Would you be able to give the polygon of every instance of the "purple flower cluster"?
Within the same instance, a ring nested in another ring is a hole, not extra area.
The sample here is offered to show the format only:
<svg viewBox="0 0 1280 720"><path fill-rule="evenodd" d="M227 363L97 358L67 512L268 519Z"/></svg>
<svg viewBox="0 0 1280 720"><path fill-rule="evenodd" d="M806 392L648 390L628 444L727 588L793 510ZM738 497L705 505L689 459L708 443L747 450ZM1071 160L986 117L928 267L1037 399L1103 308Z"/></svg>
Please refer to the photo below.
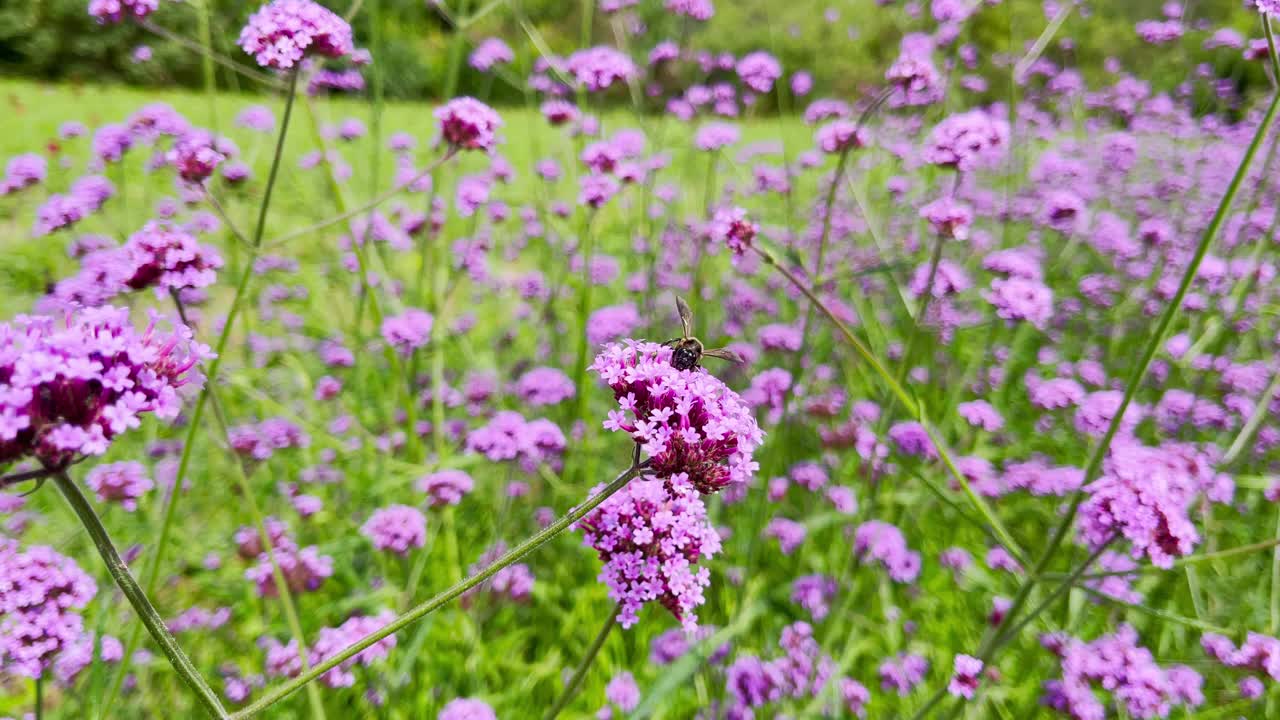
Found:
<svg viewBox="0 0 1280 720"><path fill-rule="evenodd" d="M609 597L620 604L618 620L625 629L638 622L638 612L645 603L655 600L667 608L689 632L697 627L696 609L704 602L703 589L710 585L710 571L695 565L700 559L712 557L721 550L720 537L708 521L702 499L683 472L660 479L635 479L575 525L584 533L584 544L595 549L604 564L599 578L609 589ZM597 486L591 493L599 492L604 486Z"/></svg>
<svg viewBox="0 0 1280 720"><path fill-rule="evenodd" d="M1114 702L1125 709L1129 717L1142 720L1168 717L1173 706L1184 705L1189 709L1204 703L1199 674L1187 666L1159 667L1149 650L1139 645L1137 632L1130 625L1122 625L1115 634L1103 636L1089 643L1071 637L1047 636L1041 642L1061 659L1062 679L1045 682L1044 704L1077 720L1097 720L1107 716L1106 708L1096 695L1092 686L1096 685L1112 694Z"/></svg>
<svg viewBox="0 0 1280 720"><path fill-rule="evenodd" d="M896 527L886 522L871 520L860 525L855 529L854 542L854 554L861 562L874 561L884 566L893 580L900 583L913 583L921 571L921 558L919 553L910 550L901 531Z"/></svg>
<svg viewBox="0 0 1280 720"><path fill-rule="evenodd" d="M750 247L760 229L758 224L753 222L748 218L745 210L739 207L717 209L713 217L710 227L710 237L714 243L726 245L736 257L742 257Z"/></svg>
<svg viewBox="0 0 1280 720"><path fill-rule="evenodd" d="M1132 554L1136 559L1145 556L1157 567L1170 568L1175 557L1188 555L1201 539L1188 514L1192 503L1202 488L1214 482L1216 475L1205 461L1195 453L1179 446L1149 447L1129 441L1114 445L1104 463L1101 477L1084 489L1090 495L1080 508L1078 524L1081 538L1092 547L1098 547L1118 536L1130 541Z"/></svg>
<svg viewBox="0 0 1280 720"><path fill-rule="evenodd" d="M447 505L458 505L463 497L472 491L474 484L470 475L460 470L446 469L429 474L418 480L416 488L429 496L429 505L435 507Z"/></svg>
<svg viewBox="0 0 1280 720"><path fill-rule="evenodd" d="M745 55L737 62L735 70L746 86L759 93L769 93L774 84L782 75L782 68L778 60L768 53L761 51L756 51Z"/></svg>
<svg viewBox="0 0 1280 720"><path fill-rule="evenodd" d="M52 194L37 210L35 223L31 234L36 237L41 237L58 230L71 227L85 218L97 212L115 193L115 186L103 176L90 175L81 178L72 183L67 194Z"/></svg>
<svg viewBox="0 0 1280 720"><path fill-rule="evenodd" d="M430 313L416 308L408 308L401 314L384 318L381 328L381 333L385 341L403 355L410 355L416 350L425 346L430 339L434 318Z"/></svg>
<svg viewBox="0 0 1280 720"><path fill-rule="evenodd" d="M468 58L470 66L482 72L487 72L495 66L512 62L515 56L511 48L502 40L496 37L489 37L479 43Z"/></svg>
<svg viewBox="0 0 1280 720"><path fill-rule="evenodd" d="M117 503L130 512L137 510L137 500L155 486L148 476L145 467L136 462L120 462L101 465L94 468L86 475L85 481L101 501Z"/></svg>
<svg viewBox="0 0 1280 720"><path fill-rule="evenodd" d="M407 555L412 548L422 548L426 541L426 518L421 511L409 506L397 504L382 508L374 512L361 528L361 533L371 541L376 549Z"/></svg>
<svg viewBox="0 0 1280 720"><path fill-rule="evenodd" d="M16 541L0 538L0 672L39 679L63 650L73 647L83 636L83 620L79 613L97 593L94 581L72 561L46 546L34 546L21 552Z"/></svg>
<svg viewBox="0 0 1280 720"><path fill-rule="evenodd" d="M525 402L534 407L548 406L558 404L573 397L576 391L572 380L564 373L558 369L550 367L540 367L529 370L522 374L515 384L515 393Z"/></svg>
<svg viewBox="0 0 1280 720"><path fill-rule="evenodd" d="M257 461L266 461L278 451L293 448L304 448L309 446L310 438L298 425L282 417L267 419L259 423L251 423L228 428L228 438L231 449L241 455Z"/></svg>
<svg viewBox="0 0 1280 720"><path fill-rule="evenodd" d="M595 92L607 89L617 82L626 82L637 74L636 67L629 57L613 48L604 45L576 51L567 58L566 65L569 72L577 82L586 87L588 91Z"/></svg>
<svg viewBox="0 0 1280 720"><path fill-rule="evenodd" d="M466 437L466 447L468 451L484 455L493 462L515 461L528 471L535 471L540 464L556 461L565 449L566 441L562 431L553 421L543 418L528 420L515 411L502 411L495 414L488 424L471 431Z"/></svg>
<svg viewBox="0 0 1280 720"><path fill-rule="evenodd" d="M271 541L271 553L262 547L260 539L255 528L244 528L236 533L237 541L241 541L241 554L257 549L257 564L246 569L245 577L255 585L260 597L276 597L278 593L271 562L274 558L291 592L296 593L316 591L333 572L333 561L331 557L321 554L315 546L300 548L288 534L283 524L269 517L266 521Z"/></svg>
<svg viewBox="0 0 1280 720"><path fill-rule="evenodd" d="M104 454L114 436L141 425L141 415L150 412L165 420L176 417L183 403L178 391L185 387L200 388L204 378L194 367L212 355L206 347L192 340L192 333L185 325L176 325L169 333L161 330L155 317L142 333L133 328L126 309L103 307L70 312L62 319L37 316L18 316L13 322L0 324L0 464L31 456L47 467L61 467L84 456Z"/></svg>
<svg viewBox="0 0 1280 720"><path fill-rule="evenodd" d="M348 23L339 16L312 0L273 0L251 15L241 32L238 41L239 46L261 66L278 70L291 70L309 53L338 58L351 54L353 50L352 31Z"/></svg>
<svg viewBox="0 0 1280 720"><path fill-rule="evenodd" d="M456 698L445 705L437 717L437 720L498 720L497 715L489 705L482 700L471 698Z"/></svg>
<svg viewBox="0 0 1280 720"><path fill-rule="evenodd" d="M172 292L208 287L216 281L217 272L223 265L223 260L214 248L199 242L190 233L167 221L152 221L131 236L125 245L92 252L84 257L80 271L76 275L59 282L54 288L50 299L65 306L95 306L105 304L123 293L151 288Z"/></svg>
<svg viewBox="0 0 1280 720"><path fill-rule="evenodd" d="M120 22L127 17L142 19L158 9L159 0L89 0L88 9L88 14L102 24Z"/></svg>
<svg viewBox="0 0 1280 720"><path fill-rule="evenodd" d="M435 116L439 123L441 137L452 147L462 150L479 150L490 153L498 143L497 131L503 124L500 116L489 106L471 97L458 97L451 100L435 111Z"/></svg>
<svg viewBox="0 0 1280 720"><path fill-rule="evenodd" d="M1243 643L1237 648L1229 638L1215 633L1205 633L1201 639L1201 644L1206 654L1226 667L1241 669L1264 674L1274 682L1280 682L1280 639L1258 633L1250 632Z"/></svg>
<svg viewBox="0 0 1280 720"><path fill-rule="evenodd" d="M752 456L764 437L746 402L716 377L700 369L678 370L671 365L671 349L654 343L629 340L622 344L609 344L589 367L612 389L621 409L610 411L604 429L628 433L649 457L649 470L661 478L684 474L700 493L714 493L727 486L748 481L758 467Z"/></svg>
<svg viewBox="0 0 1280 720"><path fill-rule="evenodd" d="M43 156L35 154L23 154L13 157L7 164L4 178L0 182L0 196L8 195L44 182L47 176L47 163Z"/></svg>
<svg viewBox="0 0 1280 720"><path fill-rule="evenodd" d="M313 665L325 662L356 642L379 630L396 618L391 610L384 610L375 615L354 615L338 626L322 628L308 653L308 662ZM321 682L332 688L352 687L357 680L352 670L356 665L369 666L388 656L397 643L394 634L384 638L320 676ZM267 656L268 675L292 677L302 670L297 643L293 640L283 645L268 637L264 644Z"/></svg>
<svg viewBox="0 0 1280 720"><path fill-rule="evenodd" d="M818 697L823 693L837 668L835 661L823 652L814 636L812 627L807 622L795 622L783 629L778 643L783 654L766 662L754 655L742 655L726 670L726 683L731 702L726 718L755 718L754 710L792 699ZM869 695L865 687L850 678L839 678L836 684L846 708L853 716L862 717Z"/></svg>
<svg viewBox="0 0 1280 720"><path fill-rule="evenodd" d="M928 163L966 172L977 169L999 158L1007 148L1010 132L1008 123L993 116L984 110L978 109L950 116L937 125L930 134L923 152L923 159Z"/></svg>

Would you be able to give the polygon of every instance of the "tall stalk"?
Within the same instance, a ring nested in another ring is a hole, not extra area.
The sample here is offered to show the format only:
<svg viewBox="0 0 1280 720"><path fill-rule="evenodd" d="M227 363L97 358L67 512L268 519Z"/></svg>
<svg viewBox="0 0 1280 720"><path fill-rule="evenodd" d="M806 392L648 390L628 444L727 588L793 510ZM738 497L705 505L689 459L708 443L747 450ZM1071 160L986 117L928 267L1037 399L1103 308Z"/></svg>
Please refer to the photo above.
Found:
<svg viewBox="0 0 1280 720"><path fill-rule="evenodd" d="M220 718L228 717L217 696L181 648L150 601L147 595L134 579L94 509L80 489L63 469L53 474L53 481L90 536L109 573L173 668L193 692L200 707L211 717Z"/></svg>

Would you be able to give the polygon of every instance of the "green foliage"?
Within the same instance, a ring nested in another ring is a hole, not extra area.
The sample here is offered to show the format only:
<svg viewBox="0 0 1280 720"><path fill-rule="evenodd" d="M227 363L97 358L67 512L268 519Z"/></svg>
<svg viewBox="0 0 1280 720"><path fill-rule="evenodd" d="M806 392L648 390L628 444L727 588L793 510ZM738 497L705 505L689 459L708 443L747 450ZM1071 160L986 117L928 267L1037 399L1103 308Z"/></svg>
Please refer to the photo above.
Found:
<svg viewBox="0 0 1280 720"><path fill-rule="evenodd" d="M777 3L766 0L739 0L717 3L717 15L708 23L687 25L664 11L660 0L646 0L635 9L636 21L648 31L628 48L640 60L658 38L687 39L693 49L740 54L763 49L777 55L788 71L806 69L814 75L818 94L853 96L869 85L881 82L884 68L895 57L902 34L931 29L928 17L905 23L901 12L888 10L869 0L822 3ZM387 98L439 97L445 89L445 70L454 33L464 33L463 53L488 35L505 38L518 51L517 70L497 79L464 67L457 91L507 103L524 100L523 70L534 60L517 18L520 13L545 37L553 53L569 53L579 45L582 5L572 0L460 1L445 4L451 11L421 0L380 0L384 29L381 62ZM38 0L0 4L0 73L47 80L114 81L132 84L200 86L202 79L199 58L130 23L100 26L86 12L87 0ZM1057 37L1073 39L1070 43L1051 42L1044 55L1052 61L1070 61L1092 81L1104 76L1103 63L1110 56L1133 68L1151 53L1133 30L1136 22L1158 16L1156 4L1095 3L1087 15L1075 11ZM1040 3L1009 1L982 9L966 26L959 40L976 44L992 77L1003 76L989 61L998 55L1021 57L1049 22ZM1236 51L1203 51L1204 32L1193 31L1166 50L1180 54L1180 62L1141 69L1156 91L1171 91L1188 79L1186 67L1210 62L1217 77L1232 79L1242 92L1268 82L1259 64L1244 61ZM233 40L255 5L238 0L205 0L212 3L215 44L225 55L238 56ZM1188 25L1203 21L1209 29L1230 25L1246 35L1257 34L1256 15L1236 2L1191 7ZM157 25L194 38L201 1L163 4L153 18ZM595 42L627 42L626 22L596 11L593 35ZM355 24L358 45L371 42L370 12L360 13ZM238 91L242 84L229 70L218 68L218 85ZM135 64L130 55L142 43L154 48L153 61ZM1003 96L1004 82L992 82L992 100ZM1197 97L1207 108L1214 100L1201 90Z"/></svg>

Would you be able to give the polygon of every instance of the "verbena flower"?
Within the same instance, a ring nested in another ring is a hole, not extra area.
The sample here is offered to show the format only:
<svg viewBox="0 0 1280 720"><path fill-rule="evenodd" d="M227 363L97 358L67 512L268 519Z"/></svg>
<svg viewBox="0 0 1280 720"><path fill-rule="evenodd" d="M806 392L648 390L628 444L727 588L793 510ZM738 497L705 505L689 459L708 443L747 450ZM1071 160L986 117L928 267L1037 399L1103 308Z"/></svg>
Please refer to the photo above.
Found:
<svg viewBox="0 0 1280 720"><path fill-rule="evenodd" d="M237 44L262 67L283 70L293 69L307 54L317 54L332 58L340 58L353 52L352 32L348 23L333 12L311 0L273 0L252 14L240 34Z"/></svg>
<svg viewBox="0 0 1280 720"><path fill-rule="evenodd" d="M759 225L749 220L745 210L739 207L719 208L713 216L710 228L710 236L713 242L724 244L731 250L735 257L742 257L750 247L759 231Z"/></svg>
<svg viewBox="0 0 1280 720"><path fill-rule="evenodd" d="M556 461L565 449L565 438L559 427L553 422L544 418L529 421L515 411L502 411L495 414L489 423L470 432L466 438L467 451L483 454L493 462L516 461L522 468L531 472L536 470L539 465Z"/></svg>
<svg viewBox="0 0 1280 720"><path fill-rule="evenodd" d="M385 341L403 355L409 355L415 350L425 346L430 339L434 318L430 313L416 308L409 308L399 315L385 317L381 327L381 333Z"/></svg>
<svg viewBox="0 0 1280 720"><path fill-rule="evenodd" d="M815 140L818 146L826 154L837 154L852 149L857 149L865 147L870 143L870 133L850 120L837 119L819 128L815 133Z"/></svg>
<svg viewBox="0 0 1280 720"><path fill-rule="evenodd" d="M1106 707L1097 696L1094 687L1110 692L1115 703L1122 706L1130 717L1145 720L1168 717L1174 705L1186 705L1190 708L1203 702L1198 674L1185 666L1160 668L1149 650L1137 644L1138 635L1130 625L1122 625L1117 632L1087 643L1074 638L1055 636L1042 637L1042 643L1061 658L1062 679L1046 682L1043 702L1049 707L1079 720L1091 720L1108 716Z"/></svg>
<svg viewBox="0 0 1280 720"><path fill-rule="evenodd" d="M451 100L435 111L435 117L439 122L441 137L451 146L459 149L491 151L496 147L498 140L496 133L503 123L500 116L489 106L471 97L459 97Z"/></svg>
<svg viewBox="0 0 1280 720"><path fill-rule="evenodd" d="M463 497L472 491L474 484L470 475L460 470L446 469L424 476L418 481L416 486L418 490L427 494L430 506L458 505Z"/></svg>
<svg viewBox="0 0 1280 720"><path fill-rule="evenodd" d="M716 377L700 369L678 370L671 365L671 349L654 343L630 340L609 345L596 357L590 368L612 389L621 409L610 411L604 429L628 433L649 458L649 471L661 478L684 474L701 493L713 493L731 484L747 482L759 467L752 456L764 437L745 401Z"/></svg>
<svg viewBox="0 0 1280 720"><path fill-rule="evenodd" d="M86 475L85 481L101 501L117 503L130 512L137 510L137 499L152 489L154 485L143 466L136 462L120 462L96 466Z"/></svg>
<svg viewBox="0 0 1280 720"><path fill-rule="evenodd" d="M33 546L22 552L15 540L0 538L0 672L34 678L41 678L61 652L74 646L83 636L83 621L80 612L96 594L97 588L93 580L70 559L55 552L47 546Z"/></svg>
<svg viewBox="0 0 1280 720"><path fill-rule="evenodd" d="M456 698L445 705L437 717L437 720L497 720L497 716L493 710L488 704L481 700L470 698Z"/></svg>
<svg viewBox="0 0 1280 720"><path fill-rule="evenodd" d="M392 505L375 511L361 528L361 533L370 540L376 549L390 551L402 555L407 555L411 549L424 547L426 540L426 519L422 512L412 507L404 505Z"/></svg>
<svg viewBox="0 0 1280 720"><path fill-rule="evenodd" d="M737 63L735 69L738 75L746 86L759 93L767 93L772 89L774 84L782 75L782 69L780 63L771 54L761 51L756 51L744 55Z"/></svg>
<svg viewBox="0 0 1280 720"><path fill-rule="evenodd" d="M1158 448L1145 446L1130 441L1114 446L1104 462L1102 476L1084 489L1090 496L1081 506L1078 521L1081 538L1092 547L1098 547L1119 535L1130 542L1132 555L1136 558L1146 556L1156 567L1171 568L1175 557L1188 555L1201 539L1189 516L1190 506L1202 488L1210 483L1214 475L1206 462L1170 446Z"/></svg>
<svg viewBox="0 0 1280 720"><path fill-rule="evenodd" d="M884 566L893 580L902 583L912 583L918 577L921 567L920 554L909 550L903 535L897 527L881 521L868 521L859 526L855 531L853 553L861 562L874 561Z"/></svg>
<svg viewBox="0 0 1280 720"><path fill-rule="evenodd" d="M968 699L972 699L979 685L984 664L980 659L964 654L958 654L954 659L954 671L948 685L948 692L953 696Z"/></svg>
<svg viewBox="0 0 1280 720"><path fill-rule="evenodd" d="M142 19L158 9L159 0L90 0L88 6L88 13L100 23L118 23L127 17L138 19Z"/></svg>
<svg viewBox="0 0 1280 720"><path fill-rule="evenodd" d="M984 110L978 109L950 116L935 127L929 137L923 153L924 160L929 163L962 171L974 170L1000 157L1007 148L1010 132L1007 122L993 117Z"/></svg>
<svg viewBox="0 0 1280 720"><path fill-rule="evenodd" d="M633 62L624 54L613 48L604 45L576 51L569 56L566 62L566 67L575 80L588 90L594 92L607 89L617 82L624 82L636 75L637 71Z"/></svg>
<svg viewBox="0 0 1280 720"><path fill-rule="evenodd" d="M609 597L619 603L618 622L626 629L638 622L638 612L645 603L655 601L667 608L690 632L697 627L696 609L704 602L703 590L711 584L709 570L695 566L700 559L712 557L721 550L720 538L709 522L700 496L683 472L660 479L635 479L575 525L584 533L584 544L595 549L604 564L599 578L609 589ZM592 490L593 494L603 489L601 484Z"/></svg>
<svg viewBox="0 0 1280 720"><path fill-rule="evenodd" d="M542 367L529 370L522 374L515 384L515 393L531 406L538 407L558 404L573 397L576 391L573 381L561 370L551 367Z"/></svg>
<svg viewBox="0 0 1280 720"><path fill-rule="evenodd" d="M177 323L169 332L162 331L156 316L142 333L133 328L126 309L103 307L82 309L62 317L20 316L11 322L0 324L0 465L29 456L50 467L62 467L85 456L104 454L114 436L140 425L142 414L150 412L165 420L176 417L183 404L179 392L183 387L200 388L204 379L195 366L212 355L208 348L194 341L190 329Z"/></svg>
<svg viewBox="0 0 1280 720"><path fill-rule="evenodd" d="M487 72L495 66L512 62L515 56L511 48L502 40L496 37L489 37L480 42L470 55L468 61L471 67L482 72Z"/></svg>

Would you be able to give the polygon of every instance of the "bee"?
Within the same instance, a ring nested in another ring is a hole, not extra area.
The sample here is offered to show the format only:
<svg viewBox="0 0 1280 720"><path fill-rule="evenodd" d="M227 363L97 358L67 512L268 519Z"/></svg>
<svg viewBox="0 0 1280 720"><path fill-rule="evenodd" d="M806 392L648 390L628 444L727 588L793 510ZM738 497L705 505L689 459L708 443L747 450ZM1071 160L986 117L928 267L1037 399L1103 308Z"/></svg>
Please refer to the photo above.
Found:
<svg viewBox="0 0 1280 720"><path fill-rule="evenodd" d="M662 344L673 348L671 363L677 370L690 370L698 368L702 356L712 357L738 363L746 362L735 352L723 348L713 349L706 349L701 341L692 335L692 311L684 299L677 296L676 303L683 330L682 337L669 340Z"/></svg>

